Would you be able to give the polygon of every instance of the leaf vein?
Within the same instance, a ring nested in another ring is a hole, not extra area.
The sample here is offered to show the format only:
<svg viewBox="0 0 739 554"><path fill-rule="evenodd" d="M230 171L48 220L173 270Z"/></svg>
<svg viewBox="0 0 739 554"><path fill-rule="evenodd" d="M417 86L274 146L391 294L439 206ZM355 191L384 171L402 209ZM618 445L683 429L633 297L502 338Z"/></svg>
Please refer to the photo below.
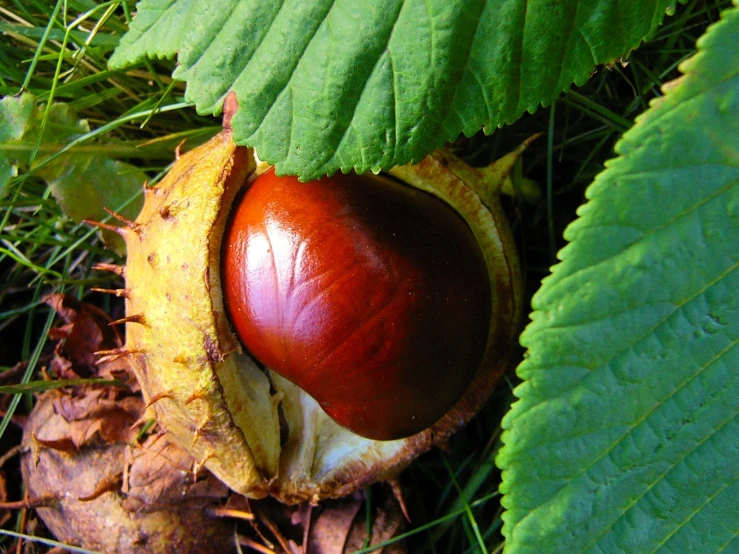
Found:
<svg viewBox="0 0 739 554"><path fill-rule="evenodd" d="M665 397L658 402L648 411L641 416L630 426L626 432L604 449L600 456L584 467L564 484L551 494L547 499L540 502L537 507L529 510L528 513L519 520L516 525L520 525L540 508L546 504L571 484L576 479L584 475L599 462L612 453L613 449L617 446L661 406L670 399L702 373L709 366L737 344L739 340L735 340L729 346L702 365L692 374L676 387Z"/></svg>
<svg viewBox="0 0 739 554"><path fill-rule="evenodd" d="M208 45L204 48L202 48L199 54L189 65L191 69L200 62L208 51L215 45L215 39L221 31L223 29L216 29L209 25L203 33L209 33L208 40ZM231 16L239 4L234 2L228 12L227 18ZM249 63L247 59L245 63ZM202 35L198 38L202 38Z"/></svg>
<svg viewBox="0 0 739 554"><path fill-rule="evenodd" d="M318 31L326 20L334 5L334 2L327 4L327 9L320 21L311 31L310 37L306 40L302 49L299 54L294 57L296 61L291 69L290 74L286 79L282 89L275 98L275 101L262 119L257 127L251 135L252 137L259 132L267 119L269 115L278 103L277 100L291 85L291 83L300 61L315 37ZM294 103L291 103L293 107L290 112L291 123L294 119ZM292 145L292 131L289 144ZM267 33L263 34L266 38ZM239 76L240 79L244 72ZM274 18L271 24L274 24ZM290 147L288 147L288 152L290 151Z"/></svg>
<svg viewBox="0 0 739 554"><path fill-rule="evenodd" d="M352 127L354 116L361 101L367 86L375 70L382 60L382 54L380 54L371 71L367 72L366 77L353 107L351 109L352 117L348 119L347 123L332 155L329 151L329 158L325 159L317 164L322 169L319 171L326 171L326 165L330 164L336 157L348 135L349 131ZM401 2L394 16L393 24L390 28L386 41L385 48L381 52L389 51L389 45L400 18L404 2ZM396 134L396 150L398 142L398 137ZM394 96L396 100L397 107L397 95L394 91Z"/></svg>
<svg viewBox="0 0 739 554"><path fill-rule="evenodd" d="M552 436L551 440L541 440L537 441L537 448L550 445L555 445L559 443L568 442L574 439L584 437L610 427L606 427L585 429L581 432L570 434L565 437L560 437ZM709 360L692 376L688 380L685 385L705 369L710 366L734 347L739 340L734 340L731 344L724 349L719 355L715 356ZM568 392L572 391L582 385L580 383L563 390L561 396ZM624 439L632 430L630 427L618 440L613 446L614 446ZM667 400L671 399L671 395L659 401L655 407L655 411ZM702 413L710 405L708 404L696 412L698 414ZM729 384L735 383L738 379L732 379ZM607 364L600 367L603 368L609 367ZM646 415L647 418L651 413ZM578 475L583 474L581 471ZM603 458L599 458L597 461ZM622 424L616 425L621 426Z"/></svg>
<svg viewBox="0 0 739 554"><path fill-rule="evenodd" d="M583 272L591 270L616 259L630 249L647 239L665 231L679 220L691 214L707 203L722 195L727 191L731 190L739 180L738 179L728 183L728 184L702 199L695 204L676 214L674 217L660 225L648 231L644 231L644 235L633 241L624 245L619 250L608 255L594 264L579 268L573 272L567 275L560 275L557 284L559 286ZM588 227L583 227L581 233L590 228ZM563 259L562 264L567 260Z"/></svg>
<svg viewBox="0 0 739 554"><path fill-rule="evenodd" d="M570 19L570 24L566 32L566 37L563 43L560 64L559 74L557 80L557 90L564 86L559 84L562 79L563 74L565 74L565 62L568 50L569 43L572 38L575 25L577 19L577 15L580 2L575 2L575 12Z"/></svg>
<svg viewBox="0 0 739 554"><path fill-rule="evenodd" d="M697 513L712 502L716 497L729 487L739 481L739 474L735 479L726 483L708 498L706 500L703 504L696 509L685 519L676 526L675 529L665 536L655 548L647 554L654 554L659 548L663 547L668 540L683 527L688 524Z"/></svg>
<svg viewBox="0 0 739 554"><path fill-rule="evenodd" d="M485 109L488 115L485 125L489 125L492 120L492 116L491 105L488 101L488 96L487 91L479 77L474 71L470 69L470 64L475 44L478 39L478 33L487 5L487 0L484 0L479 16L476 21L475 28L472 34L473 38L470 43L465 59L464 68L459 73L459 77L454 86L454 91L447 105L446 111L440 120L443 127L451 112L456 109L456 98L465 75L468 69L473 76L480 87L482 92L485 104ZM450 140L455 137L449 137Z"/></svg>
<svg viewBox="0 0 739 554"><path fill-rule="evenodd" d="M669 473L690 455L712 438L727 425L735 421L737 415L736 411L709 433L700 441L684 452L661 474L641 492L632 501L613 522L604 529L601 534L593 539L583 550L586 550L597 544L606 536L613 531L613 527L643 498ZM736 345L739 341L735 341L732 345ZM705 366L700 369L702 372ZM694 375L691 380L696 377Z"/></svg>
<svg viewBox="0 0 739 554"><path fill-rule="evenodd" d="M690 95L681 95L679 102L674 102L670 105L666 104L666 99L672 98L666 95L656 99L662 103L656 108L656 113L647 112L638 118L639 125L638 130L643 135L649 132L651 127L655 125L667 116L671 116L673 111L684 107L690 102L704 95L708 95L713 89L739 77L739 69L719 79ZM694 72L688 72L683 75L682 79L703 79L700 75ZM686 88L685 83L681 87ZM691 125L695 125L694 121ZM636 127L631 128L636 130Z"/></svg>
<svg viewBox="0 0 739 554"><path fill-rule="evenodd" d="M168 7L161 9L162 15L158 18L152 21L151 25L143 30L141 30L137 38L137 42L142 41L145 39L148 39L150 32L156 28L159 21L166 14L174 8L176 7L176 0L172 0L172 1Z"/></svg>
<svg viewBox="0 0 739 554"><path fill-rule="evenodd" d="M523 5L523 19L521 29L521 40L519 46L519 53L520 57L518 65L517 93L518 99L516 105L516 112L522 112L526 107L522 107L523 95L522 84L523 80L524 52L524 47L526 31L526 27L528 10L528 0L524 0Z"/></svg>
<svg viewBox="0 0 739 554"><path fill-rule="evenodd" d="M704 287L680 303L675 304L675 309L667 314L654 325L632 341L623 348L613 353L609 358L611 360L619 356L652 334L658 329L684 306L720 282L733 271L739 267L739 262L717 277L714 281L710 282ZM551 396L527 407L527 410L530 410L551 399ZM590 368L586 366L580 366L593 372L606 366L605 365L601 365L594 368ZM570 387L562 392L566 392L579 386L579 382Z"/></svg>

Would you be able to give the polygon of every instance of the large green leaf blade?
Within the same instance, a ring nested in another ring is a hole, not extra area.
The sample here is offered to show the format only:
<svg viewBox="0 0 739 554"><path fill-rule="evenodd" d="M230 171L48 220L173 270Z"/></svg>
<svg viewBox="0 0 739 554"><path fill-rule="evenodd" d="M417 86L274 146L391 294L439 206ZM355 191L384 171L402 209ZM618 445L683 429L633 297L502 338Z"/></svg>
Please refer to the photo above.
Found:
<svg viewBox="0 0 739 554"><path fill-rule="evenodd" d="M504 446L497 461L503 470L504 515L508 552L736 552L739 548L739 360L739 122L739 9L735 7L699 41L699 53L681 67L683 74L636 124L616 147L620 157L610 162L588 191L589 200L565 234L570 243L560 254L560 261L535 297L533 320L521 338L529 353L517 372L525 381L515 392L519 398L504 421Z"/></svg>
<svg viewBox="0 0 739 554"><path fill-rule="evenodd" d="M228 0L216 3L208 0L141 0L137 15L110 62L120 68L146 56L179 57L175 77L188 82L187 97L203 113L218 113L227 92L235 90L241 106L232 124L237 142L256 147L262 159L277 165L278 171L311 178L338 170L378 170L418 160L460 133L473 134L483 127L490 130L550 102L572 83L583 83L598 64L610 63L627 54L656 29L667 9L674 8L676 0L505 0L492 2L481 0L320 0Z"/></svg>

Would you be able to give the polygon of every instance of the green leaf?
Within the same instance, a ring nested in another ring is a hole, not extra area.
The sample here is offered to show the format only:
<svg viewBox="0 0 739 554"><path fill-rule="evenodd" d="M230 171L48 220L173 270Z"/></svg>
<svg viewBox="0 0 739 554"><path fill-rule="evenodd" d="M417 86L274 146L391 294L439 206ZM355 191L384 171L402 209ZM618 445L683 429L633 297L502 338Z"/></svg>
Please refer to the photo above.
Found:
<svg viewBox="0 0 739 554"><path fill-rule="evenodd" d="M31 116L33 108L33 99L31 95L24 95L18 98L8 97L0 100L0 145L16 143L22 139L25 127ZM0 147L0 200L4 198L9 189L10 180L18 174L18 157L13 155L13 161Z"/></svg>
<svg viewBox="0 0 739 554"><path fill-rule="evenodd" d="M147 178L146 174L134 166L94 153L76 151L72 149L60 155L51 157L65 145L90 132L87 122L79 118L71 106L59 103L50 105L44 124L46 106L37 104L35 97L29 93L16 97L6 97L0 101L0 192L7 188L12 177L20 171L25 172L30 170L48 183L52 193L67 216L77 221L86 219L98 221L109 217L104 208L114 209L130 219L135 219L143 201L141 197L142 186ZM108 233L103 236L109 241L115 241L113 234ZM38 155L31 161L38 143Z"/></svg>
<svg viewBox="0 0 739 554"><path fill-rule="evenodd" d="M573 83L583 83L598 64L611 63L626 55L658 27L667 9L674 9L677 0L500 0L319 0L308 2L301 0L142 0L137 6L138 13L109 63L120 68L148 56L169 57L179 54L174 77L188 82L186 98L195 103L200 113L218 113L229 90L235 91L241 106L232 122L236 142L256 147L261 158L277 166L278 172L296 174L305 180L338 170L381 170L420 159L461 132L471 135L483 127L489 131L545 104Z"/></svg>
<svg viewBox="0 0 739 554"><path fill-rule="evenodd" d="M8 194L10 180L17 175L17 169L4 154L0 153L0 201Z"/></svg>
<svg viewBox="0 0 739 554"><path fill-rule="evenodd" d="M521 338L529 353L517 372L524 381L514 392L519 398L504 420L504 446L497 460L503 471L504 532L509 553L570 552L694 552L698 553L737 552L739 545L739 293L739 12L735 6L699 41L697 54L680 67L685 76L666 87L666 95L654 103L616 147L620 157L611 161L587 191L589 200L565 234L571 243L560 252L560 262L535 296L533 320Z"/></svg>

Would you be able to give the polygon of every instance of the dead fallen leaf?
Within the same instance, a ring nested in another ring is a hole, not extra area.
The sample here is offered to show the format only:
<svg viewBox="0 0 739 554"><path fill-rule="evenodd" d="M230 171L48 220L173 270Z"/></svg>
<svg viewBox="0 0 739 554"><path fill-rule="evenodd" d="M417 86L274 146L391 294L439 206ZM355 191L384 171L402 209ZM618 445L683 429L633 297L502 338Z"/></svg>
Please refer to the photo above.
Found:
<svg viewBox="0 0 739 554"><path fill-rule="evenodd" d="M88 502L96 499L108 492L116 492L120 491L123 480L123 473L119 474L110 474L106 476L99 482L97 484L96 488L90 495L79 497L79 500L83 502Z"/></svg>
<svg viewBox="0 0 739 554"><path fill-rule="evenodd" d="M196 461L185 450L169 441L166 434L151 435L140 447L129 448L123 491L129 496L123 505L131 511L148 511L175 505L196 509L200 509L221 500L225 500L230 490L220 481L205 470L193 471Z"/></svg>
<svg viewBox="0 0 739 554"><path fill-rule="evenodd" d="M125 357L99 363L99 351L113 350L122 347L122 340L116 329L110 326L111 318L96 306L80 301L71 295L53 294L45 297L45 302L55 309L65 323L51 331L50 336L58 342L51 365L54 375L59 378L72 379L95 377L114 378L129 386L122 387L87 385L60 389L52 393L55 411L69 423L69 436L57 438L59 446L64 447L68 439L78 448L98 440L111 444L133 442L138 436L137 424L145 412L145 406L139 393L139 387L129 363Z"/></svg>
<svg viewBox="0 0 739 554"><path fill-rule="evenodd" d="M122 348L122 338L116 327L110 325L112 319L100 308L85 302L81 302L71 295L63 294L51 294L43 300L56 310L65 323L61 326L50 330L50 339L58 341L55 350L55 355L51 363L52 370L58 378L71 379L94 377L119 380L127 385L131 392L138 392L139 388L133 371L125 356L109 361L100 362L100 352L113 351Z"/></svg>
<svg viewBox="0 0 739 554"><path fill-rule="evenodd" d="M364 504L364 497L358 493L342 499L326 501L314 512L308 536L307 552L318 554L343 554L345 545L352 530L353 524Z"/></svg>
<svg viewBox="0 0 739 554"><path fill-rule="evenodd" d="M38 401L28 421L24 434L23 442L26 452L22 459L23 480L32 497L54 496L59 500L53 507L37 508L38 513L55 536L67 544L81 545L90 550L122 554L167 554L173 552L184 554L219 553L229 554L235 551L233 528L229 521L209 518L204 509L193 509L187 505L171 505L159 510L132 512L124 507L126 496L119 486L130 458L136 459L138 455L129 456L128 451L137 447L121 443L109 444L98 441L70 451L45 448L46 443L55 444L60 438L69 436L71 424L54 410L54 403L50 395L43 395Z"/></svg>
<svg viewBox="0 0 739 554"><path fill-rule="evenodd" d="M100 536L108 525L99 521L101 508L111 518L126 517L132 528L120 531L131 552L149 552L152 547L151 526L166 514L167 524L157 523L158 533L178 533L173 524L207 526L217 521L222 524L238 515L256 513L255 520L248 521L254 533L243 539L265 552L285 552L289 554L343 554L391 539L402 531L404 520L397 502L389 490L379 491L371 501L370 526L367 522L366 498L360 491L343 499L326 501L316 506L285 506L271 499L252 501L230 492L225 485L197 465L195 460L182 448L170 442L164 433L149 435L142 444L137 444L138 425L146 410L127 357L118 355L99 357L99 351L117 352L121 347L121 337L108 324L111 319L97 308L65 295L52 295L46 299L59 313L66 323L53 331L52 337L59 341L52 364L55 376L66 378L93 377L115 378L127 383L128 387L79 386L56 390L40 397L30 425L31 439L24 439L33 452L24 459L24 472L35 475L37 490L52 494L65 482L61 511L44 507L40 512L54 532L75 541L91 545L109 545L110 537ZM217 542L234 546L222 536L215 540L208 530L206 551L227 551L226 546L213 550ZM403 543L396 543L377 551L388 554L406 553ZM209 514L219 516L216 520L200 521ZM39 424L38 417L47 418Z"/></svg>
<svg viewBox="0 0 739 554"><path fill-rule="evenodd" d="M263 537L261 542L272 549L290 554L348 554L364 547L379 544L395 537L403 531L405 520L397 501L390 490L377 488L374 492L370 506L370 525L368 530L366 507L367 500L361 491L341 499L324 501L315 506L307 505L287 506L270 499L250 502L255 514L255 530L259 531L256 538ZM375 551L384 554L402 554L407 552L404 542L400 541ZM238 497L231 496L230 504L236 506L233 500Z"/></svg>
<svg viewBox="0 0 739 554"><path fill-rule="evenodd" d="M57 357L67 362L56 364L54 368L64 372L57 375L61 378L86 378L97 374L97 366L95 352L115 348L121 345L121 338L114 327L109 326L110 319L105 312L92 304L81 302L71 295L67 294L51 294L43 300L52 307L65 322L63 326L53 329L50 333L51 339L59 341L56 348Z"/></svg>
<svg viewBox="0 0 739 554"><path fill-rule="evenodd" d="M87 387L80 393L75 392L71 393L60 391L54 397L55 410L70 423L70 437L77 447L90 443L98 437L108 443L133 443L139 433L134 424L139 421L145 412L145 404L140 396L126 396L116 399L111 399L110 391L102 388Z"/></svg>
<svg viewBox="0 0 739 554"><path fill-rule="evenodd" d="M50 440L43 440L38 438L34 438L41 446L52 449L62 451L69 452L73 451L77 449L77 447L74 443L71 437L61 437L61 438Z"/></svg>
<svg viewBox="0 0 739 554"><path fill-rule="evenodd" d="M362 517L356 518L351 529L344 548L344 552L349 553L360 549L365 546L379 544L389 540L401 533L405 524L405 520L401 507L394 496L384 495L377 502L371 526L371 534L368 538L366 521ZM407 552L403 542L396 542L376 551L383 554L403 554Z"/></svg>

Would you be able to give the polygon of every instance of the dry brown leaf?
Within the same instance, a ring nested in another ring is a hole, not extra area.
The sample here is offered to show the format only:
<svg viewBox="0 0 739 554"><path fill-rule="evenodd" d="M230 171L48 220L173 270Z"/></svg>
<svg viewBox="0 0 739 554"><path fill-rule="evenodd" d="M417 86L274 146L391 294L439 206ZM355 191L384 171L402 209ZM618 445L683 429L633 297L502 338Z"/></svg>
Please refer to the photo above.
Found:
<svg viewBox="0 0 739 554"><path fill-rule="evenodd" d="M175 505L197 509L212 504L216 501L228 497L229 489L205 470L193 471L196 461L182 448L168 441L166 435L154 435L147 438L142 447L129 448L125 480L123 490L128 496L123 506L132 511L145 511Z"/></svg>
<svg viewBox="0 0 739 554"><path fill-rule="evenodd" d="M364 504L364 500L361 494L357 493L342 499L323 502L319 508L314 511L308 535L307 552L318 554L343 554L345 545L352 529L353 524Z"/></svg>
<svg viewBox="0 0 739 554"><path fill-rule="evenodd" d="M98 364L98 351L120 349L122 342L117 331L109 325L111 320L104 312L95 306L79 301L71 295L53 294L44 299L57 312L66 324L52 330L50 336L58 341L51 364L54 373L58 378L71 379L95 377L114 378L126 383L128 387L96 386L80 386L59 390L53 393L55 411L70 424L68 437L58 437L59 445L64 445L67 438L78 448L98 440L111 444L118 443L132 443L137 437L136 424L144 414L145 406L138 392L139 388L126 357Z"/></svg>
<svg viewBox="0 0 739 554"><path fill-rule="evenodd" d="M54 369L65 372L58 377L65 378L90 377L97 374L97 366L95 352L115 348L121 346L121 338L115 329L109 325L111 320L106 313L92 304L81 302L71 295L65 294L53 294L46 297L44 301L55 310L66 324L53 330L49 333L51 338L59 341L56 350L57 357L68 362L54 364Z"/></svg>
<svg viewBox="0 0 739 554"><path fill-rule="evenodd" d="M97 487L93 493L87 496L79 497L79 501L88 502L96 499L108 492L118 492L121 488L123 481L123 476L121 472L120 474L110 474L104 477L101 481L97 483Z"/></svg>
<svg viewBox="0 0 739 554"><path fill-rule="evenodd" d="M98 437L107 443L133 443L137 437L138 431L135 426L145 412L145 406L143 400L137 396L130 396L117 400L113 400L101 397L96 390L91 390L85 397L79 397L61 396L55 406L63 405L60 414L71 423L71 437L76 446L80 447L93 441Z"/></svg>
<svg viewBox="0 0 739 554"><path fill-rule="evenodd" d="M71 379L94 377L109 379L116 379L126 384L131 392L138 392L139 387L129 362L125 356L99 364L100 352L113 351L122 347L122 339L116 327L110 325L111 319L105 312L92 304L81 302L71 295L59 294L51 294L44 299L46 303L55 309L66 324L51 330L49 334L51 339L58 341L50 367L58 378Z"/></svg>
<svg viewBox="0 0 739 554"><path fill-rule="evenodd" d="M357 492L342 499L324 501L316 506L307 505L287 506L268 499L250 503L256 515L255 529L264 544L279 551L284 551L290 554L348 554L364 547L388 541L402 532L405 522L397 501L389 490L378 488L371 503L371 532L368 533L366 518L366 499L362 492ZM403 542L397 542L376 551L383 554L403 554L407 551ZM232 496L230 504L236 507L239 496Z"/></svg>
<svg viewBox="0 0 739 554"><path fill-rule="evenodd" d="M127 451L134 447L124 444L104 444L100 441L82 446L79 450L66 451L43 447L46 442L56 443L61 437L69 436L71 424L54 411L54 404L49 394L40 398L29 419L23 441L27 452L22 461L24 481L31 495L40 498L52 495L59 499L55 506L37 509L49 529L62 541L69 544L83 545L91 550L122 554L204 554L214 552L227 554L234 551L233 528L227 521L208 518L204 509L192 509L189 505L172 505L160 510L132 513L124 507L125 495L118 486L127 464Z"/></svg>
<svg viewBox="0 0 739 554"><path fill-rule="evenodd" d="M344 548L346 554L360 549L366 545L376 545L389 540L402 532L405 522L401 508L396 499L390 496L384 496L377 501L371 528L371 535L367 541L367 526L364 518L360 517L355 520ZM379 554L403 554L407 552L403 542L397 542L375 551Z"/></svg>
<svg viewBox="0 0 739 554"><path fill-rule="evenodd" d="M99 377L121 381L128 386L92 385L76 386L50 391L40 396L24 430L22 467L27 488L35 497L59 500L54 506L39 507L38 512L52 532L63 541L100 551L141 554L179 552L185 553L232 552L235 548L232 524L225 520L213 520L207 514L207 508L221 505L228 492L227 488L205 471L193 473L194 460L183 450L170 444L163 436L150 436L143 445L138 445L138 425L145 413L146 407L126 356L100 356L100 351L115 351L121 348L121 337L109 324L110 318L97 308L65 295L53 295L45 299L66 322L50 334L58 342L51 365L54 375L61 378Z"/></svg>
<svg viewBox="0 0 739 554"><path fill-rule="evenodd" d="M84 515L80 524L89 533L95 514L79 505L104 503L108 508L141 515L171 513L187 522L197 513L201 518L207 507L218 506L230 495L227 487L205 470L196 471L196 462L186 451L170 442L165 434L151 435L140 445L135 444L138 432L136 426L146 411L126 355L100 360L97 351L121 349L121 337L108 325L110 318L97 308L65 295L53 295L47 298L66 323L53 331L52 338L59 340L52 363L55 374L63 378L94 377L113 378L128 383L129 387L83 386L55 391L40 399L41 409L53 412L54 425L45 424L43 434L33 439L34 459L41 464L45 462L63 473L56 478L73 480L75 504L65 508ZM253 525L256 540L268 550L283 551L293 554L345 554L367 545L382 543L402 531L404 521L396 500L386 491L380 491L372 503L371 530L367 527L364 494L356 493L342 499L326 501L316 506L286 506L269 499L255 502L232 494L223 511L256 512L258 516ZM380 550L386 554L407 552L401 542ZM70 460L84 460L84 465L90 463L93 457L97 466L78 469L79 463L70 464ZM112 499L118 507L110 508ZM43 486L53 488L52 482Z"/></svg>

